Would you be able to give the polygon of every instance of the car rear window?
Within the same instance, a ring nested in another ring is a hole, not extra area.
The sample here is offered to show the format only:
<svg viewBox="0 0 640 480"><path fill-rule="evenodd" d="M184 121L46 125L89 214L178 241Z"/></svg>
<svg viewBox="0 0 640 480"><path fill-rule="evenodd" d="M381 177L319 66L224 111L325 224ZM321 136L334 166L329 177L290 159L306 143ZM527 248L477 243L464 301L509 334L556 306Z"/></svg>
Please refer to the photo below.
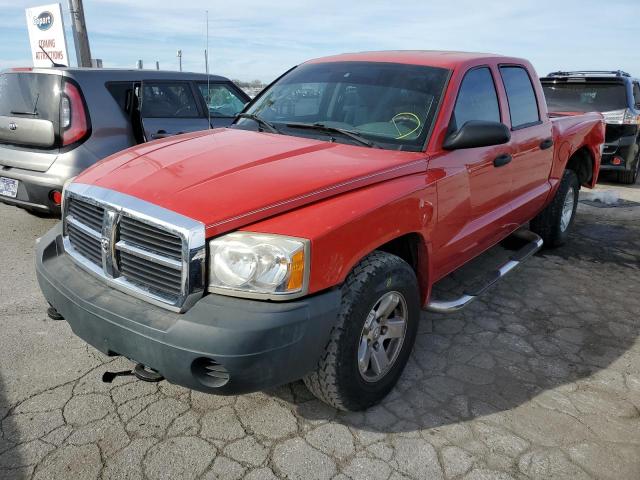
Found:
<svg viewBox="0 0 640 480"><path fill-rule="evenodd" d="M30 73L5 73L0 75L0 115L5 116L42 119L52 121L57 132L59 120L60 93L61 77L57 75Z"/></svg>
<svg viewBox="0 0 640 480"><path fill-rule="evenodd" d="M543 88L548 106L550 111L583 112L597 111L603 112L623 109L627 107L626 91L625 85L621 83L613 83L585 81L579 83L569 82L557 83L543 82Z"/></svg>

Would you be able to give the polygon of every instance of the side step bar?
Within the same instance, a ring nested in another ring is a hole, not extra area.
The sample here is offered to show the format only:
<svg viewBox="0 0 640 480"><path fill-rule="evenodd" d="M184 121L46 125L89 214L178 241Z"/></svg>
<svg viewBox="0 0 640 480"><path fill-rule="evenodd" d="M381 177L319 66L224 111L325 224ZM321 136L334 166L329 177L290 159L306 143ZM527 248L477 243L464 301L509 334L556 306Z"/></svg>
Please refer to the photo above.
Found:
<svg viewBox="0 0 640 480"><path fill-rule="evenodd" d="M456 299L447 301L431 300L424 310L437 313L451 313L456 312L464 308L487 290L499 280L520 265L527 259L540 250L543 244L543 239L531 231L525 230L518 230L511 236L527 242L523 247L510 256L509 260L497 269L490 272L476 281L471 285L465 289L463 295Z"/></svg>

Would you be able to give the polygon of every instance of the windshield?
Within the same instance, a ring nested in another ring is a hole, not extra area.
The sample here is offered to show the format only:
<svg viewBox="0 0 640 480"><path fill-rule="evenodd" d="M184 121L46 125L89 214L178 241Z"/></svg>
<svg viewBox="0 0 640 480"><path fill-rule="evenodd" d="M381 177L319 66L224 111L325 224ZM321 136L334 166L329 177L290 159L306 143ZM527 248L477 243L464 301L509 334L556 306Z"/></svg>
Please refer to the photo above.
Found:
<svg viewBox="0 0 640 480"><path fill-rule="evenodd" d="M627 108L626 88L624 84L616 83L600 83L592 82L570 83L551 83L543 82L543 88L548 106L550 111L581 112L585 112L596 111L603 112L623 109Z"/></svg>
<svg viewBox="0 0 640 480"><path fill-rule="evenodd" d="M325 127L353 132L383 148L401 150L418 151L422 150L432 126L438 105L449 73L446 69L422 66L372 62L335 62L327 63L305 64L296 68L279 80L260 96L246 113L256 115L278 128L281 133L352 143L353 137L327 135L327 130L297 128L294 124L319 124ZM243 117L236 124L241 128L258 128L256 122Z"/></svg>

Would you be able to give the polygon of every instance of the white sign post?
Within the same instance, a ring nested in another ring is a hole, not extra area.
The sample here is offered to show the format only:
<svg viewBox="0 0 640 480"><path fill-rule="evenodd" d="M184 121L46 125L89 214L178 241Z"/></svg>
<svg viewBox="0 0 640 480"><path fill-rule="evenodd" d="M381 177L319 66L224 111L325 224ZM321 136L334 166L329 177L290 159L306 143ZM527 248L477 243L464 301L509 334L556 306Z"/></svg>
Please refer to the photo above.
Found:
<svg viewBox="0 0 640 480"><path fill-rule="evenodd" d="M58 64L69 66L69 61L61 5L58 3L36 7L26 8L26 18L32 55L33 63L34 67L52 67L52 61ZM44 49L51 59L51 61L42 50Z"/></svg>

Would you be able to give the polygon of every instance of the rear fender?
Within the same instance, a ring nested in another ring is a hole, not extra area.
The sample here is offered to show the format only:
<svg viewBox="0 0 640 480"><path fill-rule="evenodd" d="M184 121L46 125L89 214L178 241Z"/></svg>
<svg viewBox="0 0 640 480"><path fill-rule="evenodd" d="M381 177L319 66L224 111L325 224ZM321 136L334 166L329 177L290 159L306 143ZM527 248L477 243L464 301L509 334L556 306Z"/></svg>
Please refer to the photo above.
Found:
<svg viewBox="0 0 640 480"><path fill-rule="evenodd" d="M595 188L600 168L601 156L601 146L604 142L605 134L605 127L603 121L596 122L586 121L555 132L555 145L556 143L555 158L550 177L554 192L558 185L560 180L570 161L575 161L580 157L580 162L590 162L589 166L583 167L588 173L581 175L581 184L586 187Z"/></svg>

